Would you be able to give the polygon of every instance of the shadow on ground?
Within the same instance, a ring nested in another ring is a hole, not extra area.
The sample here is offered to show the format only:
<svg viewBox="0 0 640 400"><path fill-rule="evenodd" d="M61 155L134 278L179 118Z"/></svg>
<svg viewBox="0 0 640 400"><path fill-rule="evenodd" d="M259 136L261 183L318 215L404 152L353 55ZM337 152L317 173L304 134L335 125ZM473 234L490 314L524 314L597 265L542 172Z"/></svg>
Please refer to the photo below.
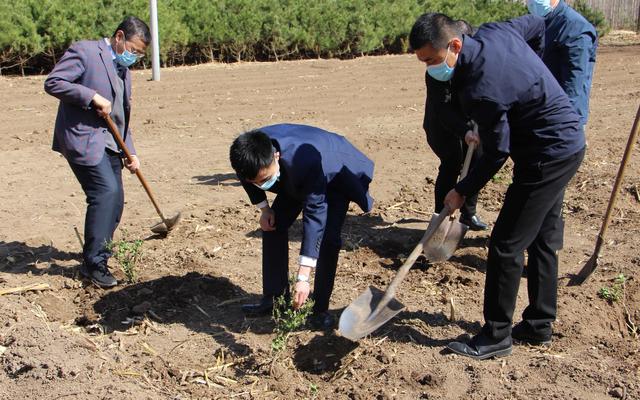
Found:
<svg viewBox="0 0 640 400"><path fill-rule="evenodd" d="M223 173L219 174L207 175L193 176L192 178L197 184L204 185L211 185L234 186L242 186L235 173Z"/></svg>
<svg viewBox="0 0 640 400"><path fill-rule="evenodd" d="M75 260L81 263L82 257L81 253L74 253L61 251L54 247L53 244L48 245L42 244L30 244L23 242L14 241L10 242L0 241L0 272L15 274L26 274L30 273L35 276L42 275L56 275L70 277L74 276L77 270L75 267L67 267L57 264L58 262Z"/></svg>

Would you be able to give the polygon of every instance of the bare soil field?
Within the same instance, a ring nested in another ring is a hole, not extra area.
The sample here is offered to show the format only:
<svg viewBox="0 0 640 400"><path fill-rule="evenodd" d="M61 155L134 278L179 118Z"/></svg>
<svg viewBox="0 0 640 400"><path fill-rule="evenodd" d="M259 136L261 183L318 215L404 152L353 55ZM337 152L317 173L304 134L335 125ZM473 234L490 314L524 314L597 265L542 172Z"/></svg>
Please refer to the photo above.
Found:
<svg viewBox="0 0 640 400"><path fill-rule="evenodd" d="M167 215L182 210L184 218L178 230L165 239L153 236L148 228L159 220L135 177L125 174L126 207L116 239L144 239L138 267L139 281L104 291L79 279L80 248L73 227L83 228L85 198L65 159L50 150L57 101L43 92L44 77L0 78L0 290L45 283L49 288L0 295L0 399L392 399L640 399L640 340L632 328L640 325L640 146L635 148L603 250L599 269L583 287L566 287L568 274L576 272L591 254L622 154L640 99L640 46L600 48L593 87L586 160L565 194L566 232L560 267L559 311L552 348L516 346L511 357L478 362L443 352L446 342L480 330L488 232L470 233L451 260L433 265L419 260L402 284L397 296L407 308L372 336L355 343L331 333L302 329L294 333L282 353L271 353L274 324L270 318L244 318L239 306L257 298L261 295L261 243L257 212L234 177L228 161L228 146L239 132L271 123L292 122L314 125L343 134L377 163L371 192L376 201L374 212L363 216L353 206L343 232L344 243L330 309L337 315L370 284L384 289L426 228L433 205L433 185L439 163L427 145L422 126L424 99L424 67L412 56L223 65L217 64L162 70L162 82L150 82L150 71L134 72L134 104L132 126L143 170ZM481 193L479 215L494 222L511 175L508 164ZM610 303L597 294L603 288L613 288L620 273L627 278L618 301ZM528 297L523 277L516 314L516 323ZM298 252L301 228L297 222L292 233L291 256ZM112 268L121 280L124 276L113 259ZM455 305L455 318L451 319L451 300Z"/></svg>

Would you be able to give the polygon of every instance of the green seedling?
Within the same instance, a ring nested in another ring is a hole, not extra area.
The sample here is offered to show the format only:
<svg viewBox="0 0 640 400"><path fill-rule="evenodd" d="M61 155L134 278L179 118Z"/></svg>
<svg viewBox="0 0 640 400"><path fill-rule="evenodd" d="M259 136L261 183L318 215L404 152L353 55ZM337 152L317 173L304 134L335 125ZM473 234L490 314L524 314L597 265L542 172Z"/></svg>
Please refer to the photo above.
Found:
<svg viewBox="0 0 640 400"><path fill-rule="evenodd" d="M284 295L275 298L273 309L273 319L275 323L274 332L276 335L272 342L271 346L272 352L277 354L286 348L287 342L292 332L298 329L304 325L308 317L312 312L313 304L313 300L308 300L297 310L293 308L293 300L287 301Z"/></svg>
<svg viewBox="0 0 640 400"><path fill-rule="evenodd" d="M614 283L612 287L602 287L598 292L599 297L607 301L611 304L620 301L624 293L624 287L626 280L625 274L620 274L614 279Z"/></svg>
<svg viewBox="0 0 640 400"><path fill-rule="evenodd" d="M492 177L491 180L494 183L500 185L504 184L509 185L513 182L510 176L502 171L500 171Z"/></svg>
<svg viewBox="0 0 640 400"><path fill-rule="evenodd" d="M128 241L123 239L118 241L113 241L107 244L108 250L112 252L125 275L127 283L135 283L137 280L137 261L142 252L142 248L143 240Z"/></svg>
<svg viewBox="0 0 640 400"><path fill-rule="evenodd" d="M315 398L318 394L319 390L317 385L313 383L310 383L310 387L309 387L312 398Z"/></svg>

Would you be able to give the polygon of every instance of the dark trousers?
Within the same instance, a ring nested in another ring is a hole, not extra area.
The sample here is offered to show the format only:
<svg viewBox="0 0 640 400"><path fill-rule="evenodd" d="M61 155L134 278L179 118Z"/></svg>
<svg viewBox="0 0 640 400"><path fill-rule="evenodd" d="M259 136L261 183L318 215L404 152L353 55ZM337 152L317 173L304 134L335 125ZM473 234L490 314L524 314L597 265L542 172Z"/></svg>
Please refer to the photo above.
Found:
<svg viewBox="0 0 640 400"><path fill-rule="evenodd" d="M551 333L551 323L556 319L557 301L557 284L558 262L557 251L562 248L563 231L562 206L565 188L576 172L584 156L584 149L569 158L527 165L516 163L514 167L513 183L508 188L502 208L494 226L490 239L484 297L484 311L485 325L483 329L486 334L496 339L503 339L511 334L512 317L515 308L519 284L523 269L524 251L528 251L527 279L529 303L523 314L523 320L527 322L539 333Z"/></svg>
<svg viewBox="0 0 640 400"><path fill-rule="evenodd" d="M124 205L124 193L121 174L123 165L120 156L107 150L99 163L94 166L87 166L69 163L86 196L87 207L84 230L85 242L83 250L83 256L84 262L88 269L92 269L101 264L106 264L111 254L105 245L112 240L113 234L120 221Z"/></svg>
<svg viewBox="0 0 640 400"><path fill-rule="evenodd" d="M274 231L263 231L263 249L262 266L263 294L267 297L274 297L289 293L288 266L288 255L289 251L288 230L302 210L303 206L301 202L283 194L278 194L273 203L272 208L275 214L276 227ZM321 244L315 272L313 297L314 301L313 311L316 313L328 310L330 297L333 289L339 253L342 244L341 237L341 230L348 210L349 200L339 193L331 190L327 195L328 210L326 224L323 239Z"/></svg>
<svg viewBox="0 0 640 400"><path fill-rule="evenodd" d="M447 131L434 129L427 132L427 140L430 146L440 161L434 192L435 202L435 212L438 213L444 208L444 199L447 194L456 184L461 171L465 156L468 148L464 140L452 133ZM462 216L469 218L476 214L476 208L478 197L477 193L466 198L461 210ZM472 158L472 166L478 156L478 151L477 149Z"/></svg>

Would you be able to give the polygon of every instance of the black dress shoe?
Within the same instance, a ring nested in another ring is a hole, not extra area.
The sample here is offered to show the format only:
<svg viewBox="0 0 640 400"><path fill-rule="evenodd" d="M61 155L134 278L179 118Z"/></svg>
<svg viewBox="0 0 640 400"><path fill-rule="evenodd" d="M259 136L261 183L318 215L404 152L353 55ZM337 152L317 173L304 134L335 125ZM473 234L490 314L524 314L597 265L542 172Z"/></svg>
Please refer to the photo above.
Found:
<svg viewBox="0 0 640 400"><path fill-rule="evenodd" d="M273 306L273 297L269 296L264 296L266 297L262 297L261 301L258 303L245 304L241 306L242 311L249 316L266 316L272 314Z"/></svg>
<svg viewBox="0 0 640 400"><path fill-rule="evenodd" d="M105 288L113 287L117 285L117 281L110 272L105 264L101 264L93 268L89 268L83 263L80 267L79 271L82 276L91 280L95 284L100 287Z"/></svg>
<svg viewBox="0 0 640 400"><path fill-rule="evenodd" d="M512 351L512 340L510 336L500 340L492 339L482 333L473 337L468 343L456 342L452 342L447 345L448 350L460 355L465 356L478 360L482 360L494 357L500 357L510 355Z"/></svg>
<svg viewBox="0 0 640 400"><path fill-rule="evenodd" d="M474 215L470 217L465 216L461 216L460 221L462 223L468 226L470 230L475 231L483 231L488 229L488 225L486 223L479 219L478 215Z"/></svg>
<svg viewBox="0 0 640 400"><path fill-rule="evenodd" d="M535 330L527 321L522 321L513 327L511 336L515 341L524 343L535 346L550 346L552 342L552 334L550 330L541 331L539 330Z"/></svg>
<svg viewBox="0 0 640 400"><path fill-rule="evenodd" d="M310 316L308 320L309 324L313 329L318 330L330 330L334 328L335 324L335 317L326 311L323 312L315 313Z"/></svg>

